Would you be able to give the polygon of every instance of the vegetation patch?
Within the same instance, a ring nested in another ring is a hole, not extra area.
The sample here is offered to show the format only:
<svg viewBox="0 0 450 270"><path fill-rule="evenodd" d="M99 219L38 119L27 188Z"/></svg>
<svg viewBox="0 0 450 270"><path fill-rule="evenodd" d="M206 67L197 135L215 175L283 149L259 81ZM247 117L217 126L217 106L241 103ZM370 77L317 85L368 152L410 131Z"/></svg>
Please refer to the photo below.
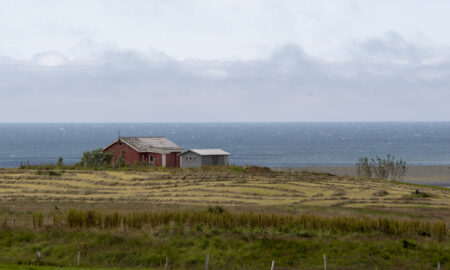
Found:
<svg viewBox="0 0 450 270"><path fill-rule="evenodd" d="M111 213L102 213L94 210L86 211L70 209L65 217L59 217L55 214L51 225L55 227L65 227L73 229L89 228L110 229L121 228L134 229L153 228L175 224L182 226L205 226L222 230L240 230L276 232L282 234L295 234L301 231L308 231L344 234L351 233L373 233L397 236L424 236L439 239L446 239L450 231L444 222L430 222L390 218L377 218L344 216L324 217L311 214L296 215L266 214L250 212L231 213L220 207L211 207L203 211L186 210L182 211L157 211L148 213L142 212L123 214L117 212ZM43 227L42 214L33 214L33 225L35 229Z"/></svg>
<svg viewBox="0 0 450 270"><path fill-rule="evenodd" d="M421 198L428 198L433 197L433 196L425 192L422 192L417 189L410 194L404 196L404 198L408 199Z"/></svg>
<svg viewBox="0 0 450 270"><path fill-rule="evenodd" d="M56 176L60 176L64 173L61 171L45 170L38 170L34 172L36 173L34 174L39 175Z"/></svg>
<svg viewBox="0 0 450 270"><path fill-rule="evenodd" d="M381 197L389 195L389 192L385 190L380 190L375 192L374 191L373 196Z"/></svg>

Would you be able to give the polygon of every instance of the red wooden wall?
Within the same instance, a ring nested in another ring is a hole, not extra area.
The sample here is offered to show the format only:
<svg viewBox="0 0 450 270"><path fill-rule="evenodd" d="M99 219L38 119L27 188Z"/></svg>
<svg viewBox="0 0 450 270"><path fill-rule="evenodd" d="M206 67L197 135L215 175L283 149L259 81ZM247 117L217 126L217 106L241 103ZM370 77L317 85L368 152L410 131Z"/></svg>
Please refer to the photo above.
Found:
<svg viewBox="0 0 450 270"><path fill-rule="evenodd" d="M149 152L147 153L140 153L125 143L116 142L104 150L105 151L113 153L114 159L116 163L124 149L125 153L124 162L127 164L133 164L143 162L147 164L149 163L150 155L154 157L154 163L153 161L154 166L162 166L162 154ZM171 154L166 154L166 167L180 167L180 153L174 152L169 153Z"/></svg>

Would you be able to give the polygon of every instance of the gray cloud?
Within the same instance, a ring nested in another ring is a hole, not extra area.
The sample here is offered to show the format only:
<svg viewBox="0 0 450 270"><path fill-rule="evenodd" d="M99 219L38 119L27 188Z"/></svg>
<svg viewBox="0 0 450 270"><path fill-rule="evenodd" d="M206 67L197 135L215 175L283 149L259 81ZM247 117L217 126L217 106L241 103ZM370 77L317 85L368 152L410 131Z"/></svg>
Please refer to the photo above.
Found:
<svg viewBox="0 0 450 270"><path fill-rule="evenodd" d="M43 52L26 61L4 57L0 58L0 122L95 121L169 121L182 122L205 121L356 121L397 120L449 120L450 111L446 103L450 96L449 88L450 61L444 57L446 50L417 45L392 32L380 38L373 38L362 41L359 46L350 48L351 57L344 61L326 60L310 56L300 46L291 43L277 48L268 58L227 61L190 59L179 60L174 59L157 50L142 51L121 49L116 46L100 46L90 41L82 43L86 51L91 51L87 57L69 58L56 51Z"/></svg>

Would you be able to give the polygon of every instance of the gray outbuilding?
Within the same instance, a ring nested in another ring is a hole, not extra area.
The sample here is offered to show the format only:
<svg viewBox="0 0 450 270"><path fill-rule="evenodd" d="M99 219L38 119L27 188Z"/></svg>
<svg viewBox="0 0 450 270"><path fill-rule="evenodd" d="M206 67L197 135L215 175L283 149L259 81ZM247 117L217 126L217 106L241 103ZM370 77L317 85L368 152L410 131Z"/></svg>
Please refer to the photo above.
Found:
<svg viewBox="0 0 450 270"><path fill-rule="evenodd" d="M188 167L194 167L199 168L203 166L224 166L228 165L228 159L229 153L221 149L191 149L185 151L181 153L181 167L187 168Z"/></svg>

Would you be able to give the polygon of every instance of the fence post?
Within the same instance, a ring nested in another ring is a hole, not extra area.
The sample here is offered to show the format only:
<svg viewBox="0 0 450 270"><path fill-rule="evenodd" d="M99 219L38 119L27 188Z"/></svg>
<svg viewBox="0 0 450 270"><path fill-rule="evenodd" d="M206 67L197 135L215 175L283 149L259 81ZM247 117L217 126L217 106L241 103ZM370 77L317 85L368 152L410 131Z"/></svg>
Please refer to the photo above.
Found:
<svg viewBox="0 0 450 270"><path fill-rule="evenodd" d="M205 266L205 270L208 270L209 264L210 256L208 253L206 256Z"/></svg>
<svg viewBox="0 0 450 270"><path fill-rule="evenodd" d="M271 270L274 270L275 259L274 261L273 259L271 266Z"/></svg>
<svg viewBox="0 0 450 270"><path fill-rule="evenodd" d="M78 251L77 258L77 266L81 265L80 264L80 261L81 253L82 252Z"/></svg>
<svg viewBox="0 0 450 270"><path fill-rule="evenodd" d="M440 270L440 262L438 262L437 265L437 269Z"/></svg>
<svg viewBox="0 0 450 270"><path fill-rule="evenodd" d="M12 219L12 226L14 229L15 225L15 216L13 216Z"/></svg>
<svg viewBox="0 0 450 270"><path fill-rule="evenodd" d="M323 255L324 263L324 270L327 270L327 265L326 254Z"/></svg>
<svg viewBox="0 0 450 270"><path fill-rule="evenodd" d="M169 269L168 268L168 257L166 257L165 268L165 270Z"/></svg>
<svg viewBox="0 0 450 270"><path fill-rule="evenodd" d="M36 256L37 254L37 262L39 265L40 261L41 255L40 251L37 251Z"/></svg>

